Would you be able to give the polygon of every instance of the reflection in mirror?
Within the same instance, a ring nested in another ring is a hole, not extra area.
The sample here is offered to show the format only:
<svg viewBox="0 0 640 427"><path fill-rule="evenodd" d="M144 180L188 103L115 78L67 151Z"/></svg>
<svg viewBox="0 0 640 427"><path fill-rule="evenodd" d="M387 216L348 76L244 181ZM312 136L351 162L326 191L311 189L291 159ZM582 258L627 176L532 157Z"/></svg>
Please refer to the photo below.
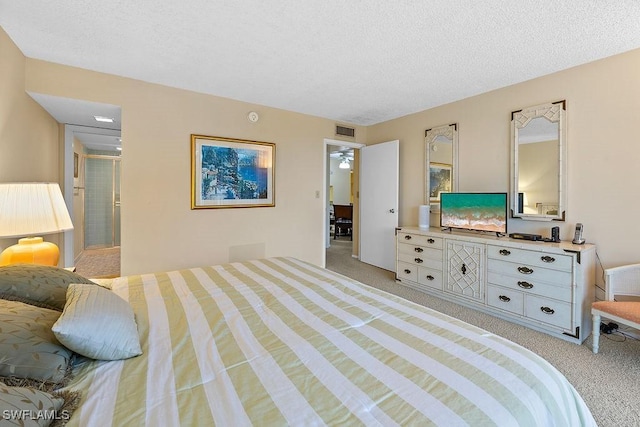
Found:
<svg viewBox="0 0 640 427"><path fill-rule="evenodd" d="M566 185L565 179L566 155L565 126L565 102L561 101L528 108L512 113L512 151L513 155L512 166L512 216L524 219L547 220L564 220Z"/></svg>
<svg viewBox="0 0 640 427"><path fill-rule="evenodd" d="M452 124L435 127L425 131L425 163L426 167L425 204L435 205L439 203L441 192L451 192L457 190L457 146L458 142L457 129L457 124Z"/></svg>

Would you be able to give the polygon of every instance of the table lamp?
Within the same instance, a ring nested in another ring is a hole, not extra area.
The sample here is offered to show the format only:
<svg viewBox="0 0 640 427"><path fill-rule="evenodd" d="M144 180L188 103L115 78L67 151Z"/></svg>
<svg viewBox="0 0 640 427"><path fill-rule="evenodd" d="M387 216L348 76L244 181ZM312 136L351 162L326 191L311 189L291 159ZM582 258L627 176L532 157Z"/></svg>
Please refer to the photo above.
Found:
<svg viewBox="0 0 640 427"><path fill-rule="evenodd" d="M25 263L57 266L59 258L59 248L51 242L44 242L42 237L32 237L36 235L52 234L74 229L58 183L0 183L0 237L24 237L19 239L18 243L5 249L0 255L0 266L19 263Z"/></svg>

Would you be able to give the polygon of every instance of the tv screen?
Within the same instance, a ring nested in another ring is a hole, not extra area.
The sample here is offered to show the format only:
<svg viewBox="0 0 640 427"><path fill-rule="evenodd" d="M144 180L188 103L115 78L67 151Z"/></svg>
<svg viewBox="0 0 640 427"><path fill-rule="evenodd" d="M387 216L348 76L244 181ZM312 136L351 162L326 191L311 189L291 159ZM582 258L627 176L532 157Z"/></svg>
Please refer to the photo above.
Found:
<svg viewBox="0 0 640 427"><path fill-rule="evenodd" d="M506 234L507 230L507 193L441 193L441 206L440 213L441 227L491 232L499 234Z"/></svg>

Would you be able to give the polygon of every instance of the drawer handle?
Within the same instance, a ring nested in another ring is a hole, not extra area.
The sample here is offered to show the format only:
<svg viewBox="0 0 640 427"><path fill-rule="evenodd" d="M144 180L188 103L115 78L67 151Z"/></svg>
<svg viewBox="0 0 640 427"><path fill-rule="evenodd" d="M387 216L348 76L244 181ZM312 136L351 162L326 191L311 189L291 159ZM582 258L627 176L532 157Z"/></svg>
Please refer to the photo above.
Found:
<svg viewBox="0 0 640 427"><path fill-rule="evenodd" d="M416 263L421 263L424 261L420 258L415 258L414 261Z"/></svg>
<svg viewBox="0 0 640 427"><path fill-rule="evenodd" d="M411 274L411 270L407 269L404 269L404 273L407 274Z"/></svg>
<svg viewBox="0 0 640 427"><path fill-rule="evenodd" d="M510 302L510 298L506 296L502 295L500 295L499 298L501 301L506 302Z"/></svg>
<svg viewBox="0 0 640 427"><path fill-rule="evenodd" d="M431 275L427 275L426 278L427 280L431 281L435 280L435 277Z"/></svg>
<svg viewBox="0 0 640 427"><path fill-rule="evenodd" d="M554 314L555 312L555 310L554 310L549 307L543 306L539 309L544 313L550 315Z"/></svg>
<svg viewBox="0 0 640 427"><path fill-rule="evenodd" d="M414 251L418 253L422 253L423 252L423 248L417 247L416 248L415 246Z"/></svg>
<svg viewBox="0 0 640 427"><path fill-rule="evenodd" d="M405 240L411 240L412 238L412 236L410 235L406 235L404 236Z"/></svg>
<svg viewBox="0 0 640 427"><path fill-rule="evenodd" d="M499 252L499 254L504 256L508 256L512 253L510 251L505 249L501 249Z"/></svg>
<svg viewBox="0 0 640 427"><path fill-rule="evenodd" d="M518 266L518 271L523 274L531 274L535 271L533 269L523 266L519 267Z"/></svg>
<svg viewBox="0 0 640 427"><path fill-rule="evenodd" d="M528 282L524 281L518 281L517 283L519 287L523 288L524 289L531 289L535 286L534 285Z"/></svg>
<svg viewBox="0 0 640 427"><path fill-rule="evenodd" d="M549 256L542 256L541 259L544 262L548 263L552 263L556 261L557 260L553 257Z"/></svg>
<svg viewBox="0 0 640 427"><path fill-rule="evenodd" d="M430 238L426 241L431 244L435 243L435 240L431 238Z"/></svg>

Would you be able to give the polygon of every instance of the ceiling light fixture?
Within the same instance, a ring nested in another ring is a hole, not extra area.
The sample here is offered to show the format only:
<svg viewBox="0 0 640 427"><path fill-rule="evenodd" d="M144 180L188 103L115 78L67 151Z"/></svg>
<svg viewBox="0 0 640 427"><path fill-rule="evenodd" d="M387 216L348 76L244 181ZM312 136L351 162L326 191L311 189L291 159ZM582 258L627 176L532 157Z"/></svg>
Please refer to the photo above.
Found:
<svg viewBox="0 0 640 427"><path fill-rule="evenodd" d="M114 119L112 118L107 117L103 116L94 116L94 119L99 122L112 123L114 122Z"/></svg>
<svg viewBox="0 0 640 427"><path fill-rule="evenodd" d="M350 168L350 164L347 158L343 158L340 164L339 163L339 168L342 169L348 169Z"/></svg>

